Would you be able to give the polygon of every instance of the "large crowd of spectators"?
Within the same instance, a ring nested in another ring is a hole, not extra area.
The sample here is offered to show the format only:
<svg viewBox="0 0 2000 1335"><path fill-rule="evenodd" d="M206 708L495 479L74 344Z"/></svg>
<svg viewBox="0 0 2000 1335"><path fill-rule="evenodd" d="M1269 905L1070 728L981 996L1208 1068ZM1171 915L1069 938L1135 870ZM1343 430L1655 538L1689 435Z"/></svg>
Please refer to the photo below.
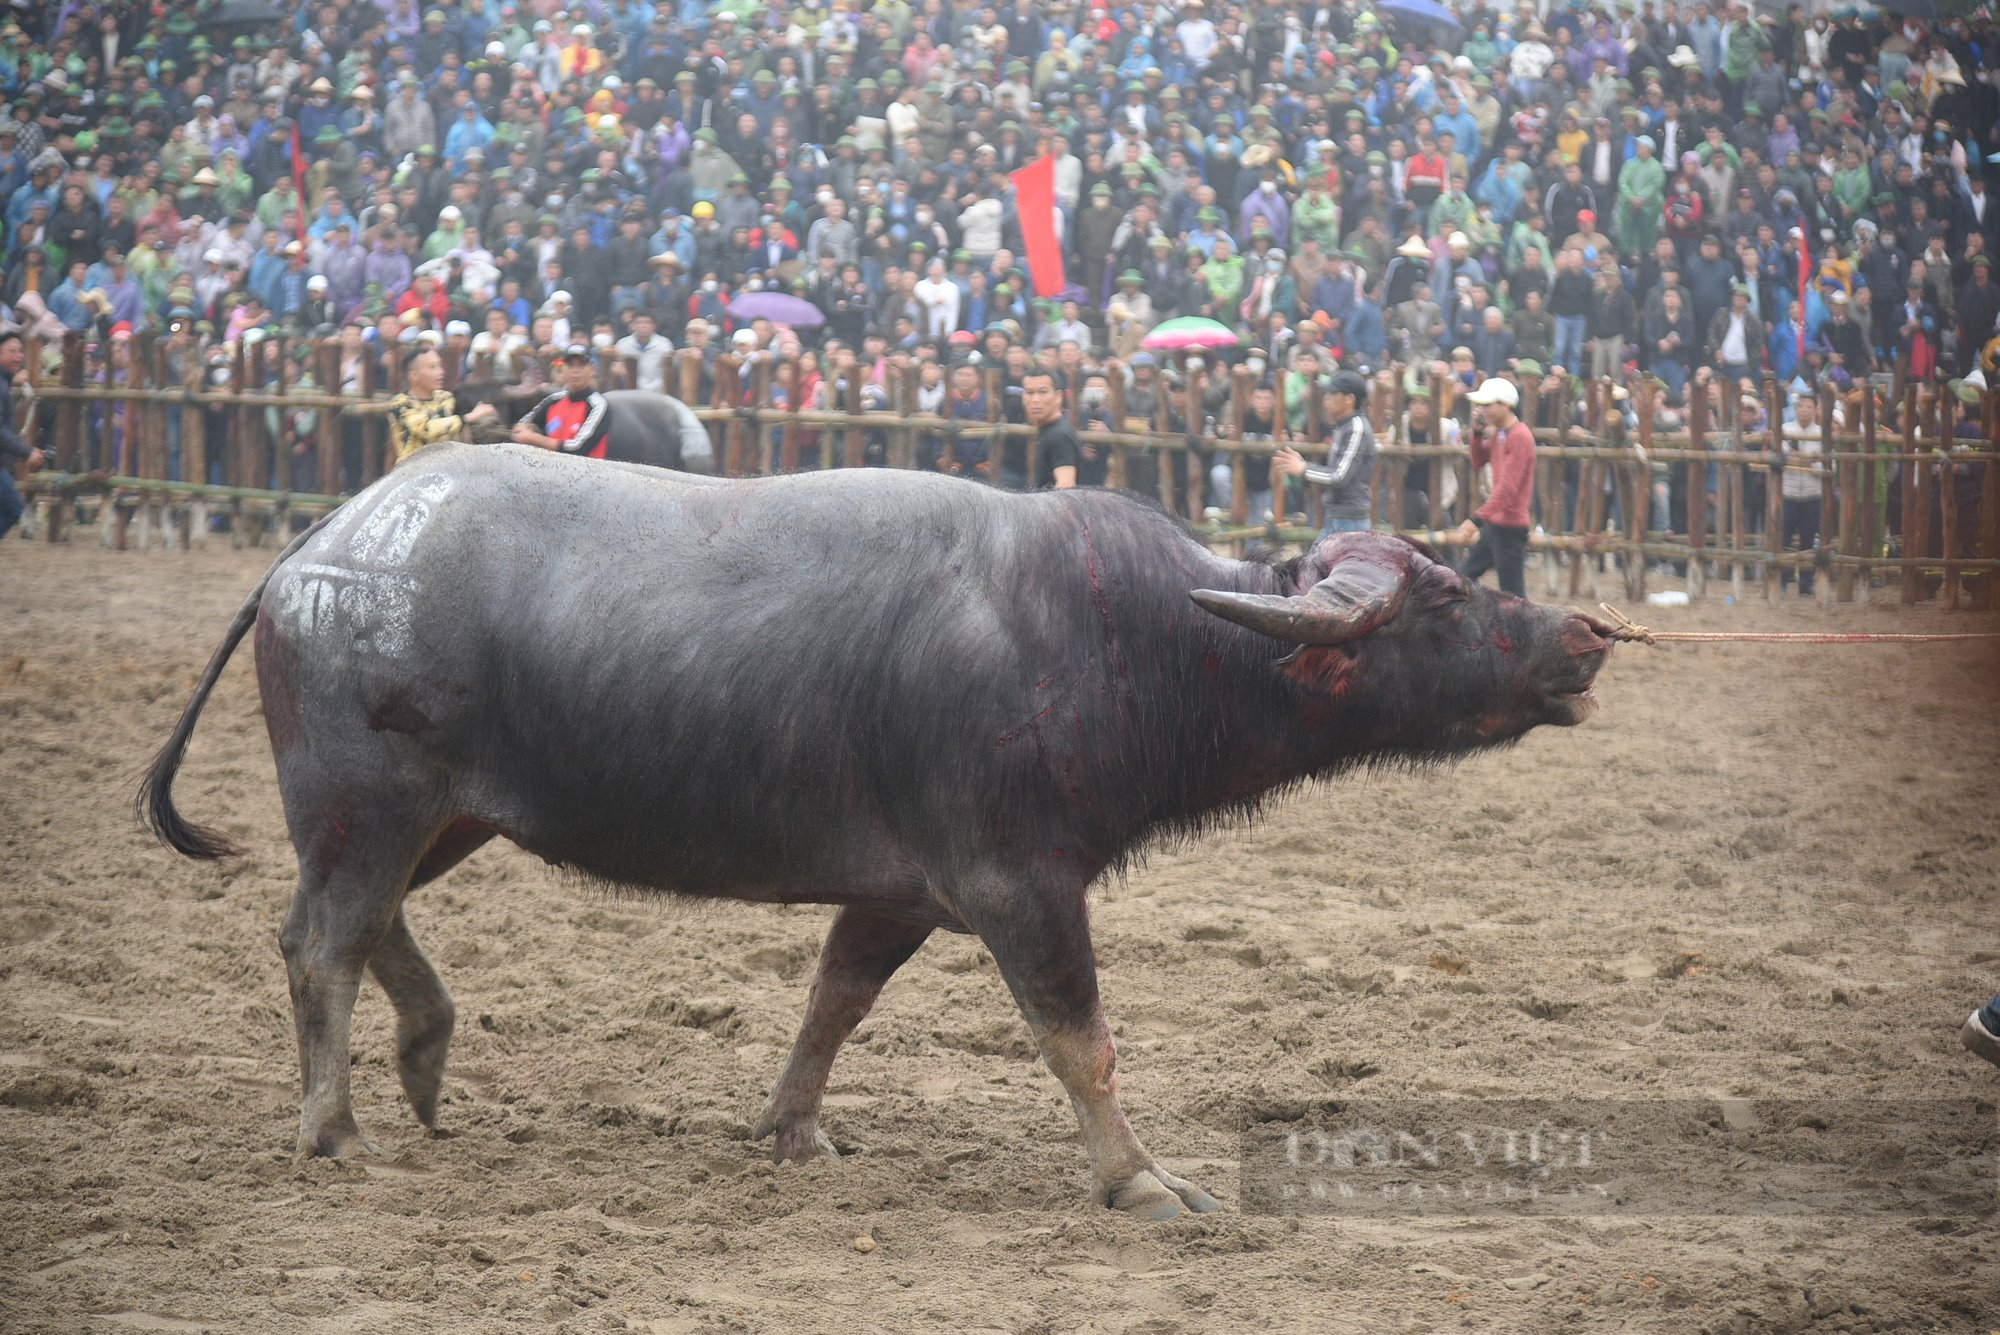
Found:
<svg viewBox="0 0 2000 1335"><path fill-rule="evenodd" d="M420 340L440 344L455 370L533 386L572 340L627 359L642 385L663 388L667 351L689 347L780 359L777 397L823 407L841 377L875 384L914 361L944 411L985 393L964 367L1055 365L1072 400L1119 380L1142 402L1186 364L1141 348L1161 320L1200 315L1232 328L1256 398L1236 413L1278 437L1303 438L1311 382L1344 368L1417 380L1656 375L1671 406L1691 390L1773 373L1787 384L1846 383L1892 367L1938 380L1972 369L2000 311L1987 259L2000 228L1988 181L2000 156L2000 35L1990 23L1707 3L1581 8L1568 1L1457 8L1455 22L1398 17L1408 6L1270 1L803 0L798 5L617 0L335 0L319 3L69 1L0 19L6 315L31 330L88 334L95 377L114 377L135 332L168 335L172 369L196 374L272 333L343 337L345 368ZM1038 299L1009 174L1052 155L1064 291ZM732 304L758 291L802 297L823 322L739 320ZM1231 378L1214 375L1209 417L1221 419Z"/></svg>

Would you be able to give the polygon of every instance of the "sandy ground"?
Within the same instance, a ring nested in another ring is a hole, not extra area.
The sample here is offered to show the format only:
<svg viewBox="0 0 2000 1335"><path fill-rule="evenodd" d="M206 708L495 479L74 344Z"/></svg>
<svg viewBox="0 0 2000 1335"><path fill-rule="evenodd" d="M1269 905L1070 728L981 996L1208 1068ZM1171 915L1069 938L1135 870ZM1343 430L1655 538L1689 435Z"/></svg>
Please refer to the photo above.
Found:
<svg viewBox="0 0 2000 1335"><path fill-rule="evenodd" d="M825 1124L849 1159L778 1168L746 1136L797 1022L826 912L734 906L699 911L579 889L520 852L494 844L411 902L412 923L453 989L461 1017L442 1109L450 1138L424 1139L396 1091L387 1001L366 984L355 1030L357 1112L384 1155L370 1164L294 1163L296 1060L276 928L294 878L246 648L211 703L177 792L183 811L247 839L253 855L219 870L178 861L133 827L132 788L268 551L122 554L10 541L0 555L0 1330L350 1332L400 1330L1193 1332L1986 1330L2000 1325L2000 1236L1986 1217L1276 1218L1238 1209L1237 1135L1247 1121L1344 1093L1386 1097L2000 1097L2000 1076L1959 1049L1956 1025L2000 983L2000 652L1992 648L1629 647L1600 681L1603 715L1437 776L1374 775L1285 801L1260 826L1166 853L1099 896L1095 924L1129 1112L1164 1162L1225 1198L1223 1214L1149 1226L1094 1208L1071 1113L976 942L939 936L899 975L834 1072ZM1724 607L1716 602L1648 619L1680 628L1968 628L1978 619L1894 608Z"/></svg>

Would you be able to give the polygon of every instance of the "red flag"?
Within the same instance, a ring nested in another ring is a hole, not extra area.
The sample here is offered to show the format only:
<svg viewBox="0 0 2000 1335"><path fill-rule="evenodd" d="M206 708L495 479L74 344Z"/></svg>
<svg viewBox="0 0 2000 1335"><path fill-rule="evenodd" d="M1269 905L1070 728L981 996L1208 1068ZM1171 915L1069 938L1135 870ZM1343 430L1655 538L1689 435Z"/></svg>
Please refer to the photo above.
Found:
<svg viewBox="0 0 2000 1335"><path fill-rule="evenodd" d="M1811 267L1807 240L1801 228L1799 255L1798 284L1798 298L1801 308L1798 330L1798 354L1802 363L1805 351L1805 336L1807 301L1811 282Z"/></svg>
<svg viewBox="0 0 2000 1335"><path fill-rule="evenodd" d="M1032 283L1037 297L1057 297L1066 287L1062 254L1055 227L1054 158L1046 155L1009 176L1016 193L1016 211L1024 239L1024 247Z"/></svg>
<svg viewBox="0 0 2000 1335"><path fill-rule="evenodd" d="M300 130L295 121L290 133L290 160L298 202L299 226L299 239L303 240L306 214L305 185L306 163L302 148Z"/></svg>

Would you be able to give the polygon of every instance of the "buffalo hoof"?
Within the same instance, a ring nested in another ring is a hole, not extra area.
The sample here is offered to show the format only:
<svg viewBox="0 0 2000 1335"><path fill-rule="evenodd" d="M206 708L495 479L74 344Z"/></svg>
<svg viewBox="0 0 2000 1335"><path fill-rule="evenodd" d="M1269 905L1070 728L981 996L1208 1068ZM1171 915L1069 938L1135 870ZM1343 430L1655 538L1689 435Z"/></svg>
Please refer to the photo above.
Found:
<svg viewBox="0 0 2000 1335"><path fill-rule="evenodd" d="M761 1118L754 1132L755 1139L761 1140L776 1133L773 1158L779 1162L800 1162L819 1157L839 1159L840 1155L834 1144L818 1126L817 1121L781 1123L775 1114L767 1110Z"/></svg>
<svg viewBox="0 0 2000 1335"><path fill-rule="evenodd" d="M1197 1213L1213 1212L1221 1209L1221 1203L1197 1185L1169 1173L1156 1162L1151 1169L1151 1175L1170 1191L1174 1193L1188 1210Z"/></svg>
<svg viewBox="0 0 2000 1335"><path fill-rule="evenodd" d="M377 1149L350 1120L346 1125L330 1125L317 1128L301 1128L295 1154L300 1158L315 1158L352 1159L374 1155Z"/></svg>
<svg viewBox="0 0 2000 1335"><path fill-rule="evenodd" d="M399 1041L397 1062L399 1079L407 1099L420 1122L426 1129L435 1130L445 1062L451 1034L448 1020L441 1031L414 1038L404 1037Z"/></svg>
<svg viewBox="0 0 2000 1335"><path fill-rule="evenodd" d="M1100 1186L1096 1194L1099 1203L1149 1221L1163 1221L1175 1218L1187 1211L1203 1213L1220 1209L1219 1203L1202 1189L1170 1174L1156 1164L1148 1171L1143 1171L1111 1187Z"/></svg>

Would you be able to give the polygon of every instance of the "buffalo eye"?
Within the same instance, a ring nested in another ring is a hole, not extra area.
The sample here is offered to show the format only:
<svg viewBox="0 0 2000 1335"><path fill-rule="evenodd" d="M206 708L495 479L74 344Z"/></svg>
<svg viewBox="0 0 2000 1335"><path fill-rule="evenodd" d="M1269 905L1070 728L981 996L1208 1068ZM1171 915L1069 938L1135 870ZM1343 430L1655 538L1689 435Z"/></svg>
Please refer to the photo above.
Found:
<svg viewBox="0 0 2000 1335"><path fill-rule="evenodd" d="M1427 572L1416 592L1420 607L1426 610L1433 610L1468 601L1469 587L1463 577L1448 567L1437 565Z"/></svg>

